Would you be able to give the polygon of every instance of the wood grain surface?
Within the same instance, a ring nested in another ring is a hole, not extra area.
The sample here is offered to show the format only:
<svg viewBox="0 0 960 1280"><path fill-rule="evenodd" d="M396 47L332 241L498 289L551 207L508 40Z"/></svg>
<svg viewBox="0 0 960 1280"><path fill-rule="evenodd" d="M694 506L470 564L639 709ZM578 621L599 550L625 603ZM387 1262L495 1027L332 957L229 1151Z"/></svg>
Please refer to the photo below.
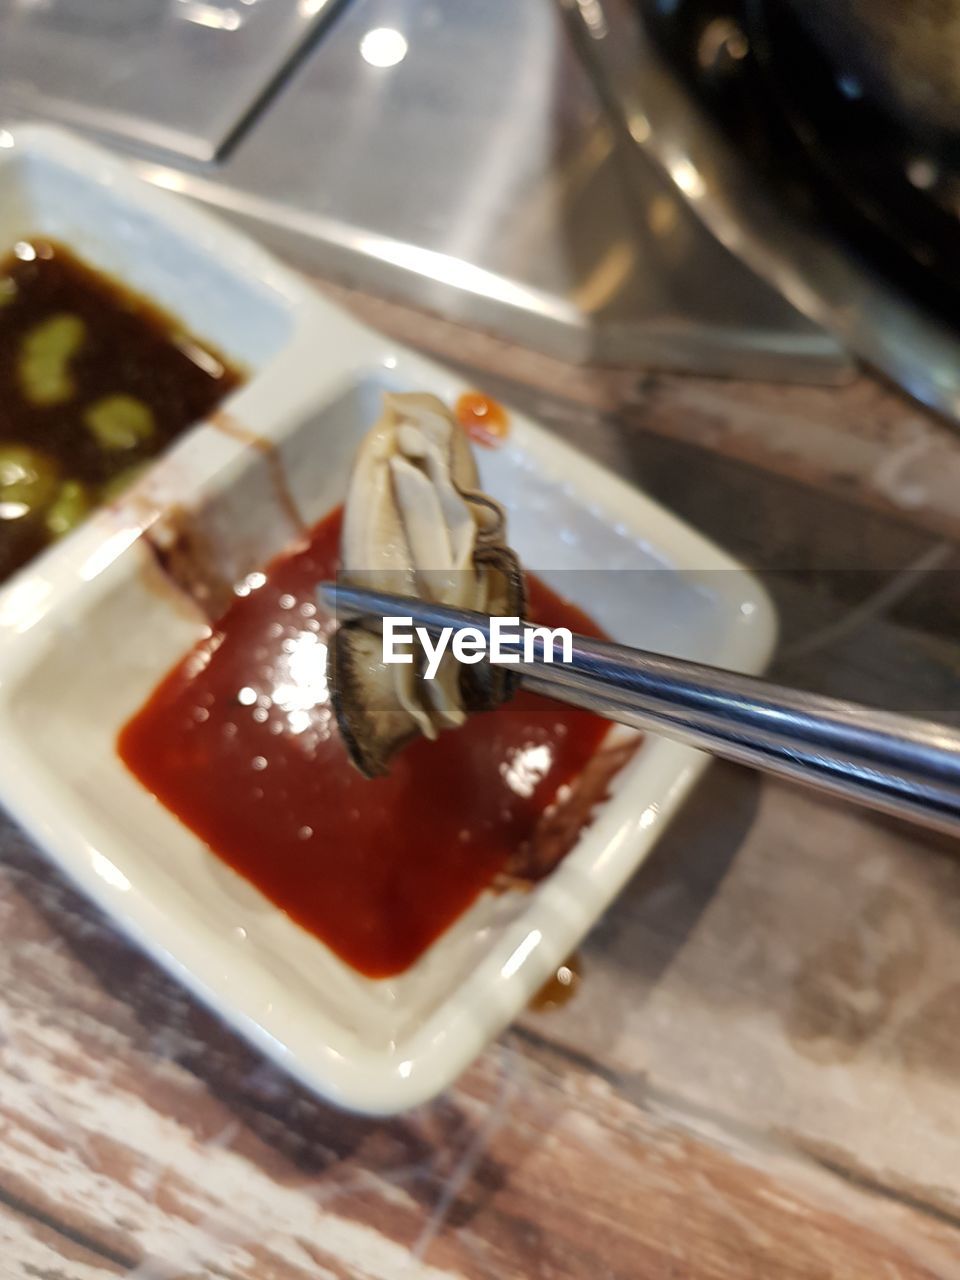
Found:
<svg viewBox="0 0 960 1280"><path fill-rule="evenodd" d="M325 1106L256 1054L125 941L8 822L0 820L0 1278L59 1280L145 1279L528 1280L915 1280L960 1276L960 868L956 843L832 804L733 767L714 765L648 862L585 944L582 987L564 1009L527 1013L442 1099L390 1122L351 1117ZM860 434L860 414L894 413L892 431L917 412L871 384L811 393L660 378L626 409L600 372L544 379L541 361L512 351L509 362L406 317L406 336L477 360L476 380L510 396L765 569L784 623L776 674L832 692L957 718L960 649L943 620L956 608L955 498L932 488L913 506L879 486ZM825 465L786 463L761 430L763 414L852 436L855 481ZM924 424L954 462L954 444L937 423Z"/></svg>

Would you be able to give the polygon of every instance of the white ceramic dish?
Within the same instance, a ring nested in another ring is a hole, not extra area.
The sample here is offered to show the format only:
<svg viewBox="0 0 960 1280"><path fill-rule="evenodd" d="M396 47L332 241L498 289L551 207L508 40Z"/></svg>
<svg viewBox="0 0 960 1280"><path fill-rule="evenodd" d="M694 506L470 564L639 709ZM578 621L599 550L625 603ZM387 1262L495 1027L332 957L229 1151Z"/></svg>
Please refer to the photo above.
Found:
<svg viewBox="0 0 960 1280"><path fill-rule="evenodd" d="M484 896L400 978L375 982L357 975L217 859L125 770L114 752L117 731L204 629L200 614L162 582L144 535L175 505L189 509L235 582L281 549L291 538L289 498L310 523L341 501L353 449L377 413L382 388L429 390L451 402L465 388L455 375L371 333L323 302L239 235L140 183L102 153L45 130L28 130L0 163L0 242L39 232L55 235L186 318L197 332L257 370L228 406L233 423L276 444L275 459L215 425L200 425L156 465L130 495L29 566L0 593L0 799L70 876L158 960L260 1048L318 1091L346 1106L379 1114L403 1109L440 1092L513 1017L589 929L645 856L705 763L702 755L661 740L648 740L616 780L613 793L560 867L532 892ZM632 488L522 418L513 414L508 442L480 457L484 486L508 506L512 541L525 563L575 597L616 638L747 671L762 669L774 641L774 616L760 585L725 556ZM277 491L277 457L289 494ZM611 592L610 569L624 571Z"/></svg>

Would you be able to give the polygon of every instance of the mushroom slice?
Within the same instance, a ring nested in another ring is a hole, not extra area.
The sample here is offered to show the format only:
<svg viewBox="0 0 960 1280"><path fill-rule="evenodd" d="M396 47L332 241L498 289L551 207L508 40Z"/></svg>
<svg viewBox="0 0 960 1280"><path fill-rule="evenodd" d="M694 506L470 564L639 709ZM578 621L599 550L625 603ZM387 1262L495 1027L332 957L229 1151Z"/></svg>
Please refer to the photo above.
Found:
<svg viewBox="0 0 960 1280"><path fill-rule="evenodd" d="M341 547L341 578L354 585L412 596L436 603L507 616L522 616L524 601L522 569L505 542L506 521L502 508L479 488L479 474L467 439L443 403L434 396L386 394L382 417L361 443L348 489ZM356 619L340 627L329 649L329 675L333 705L345 744L356 766L369 777L384 773L394 752L418 735L435 739L442 730L461 726L470 712L492 708L512 695L514 685L513 670L484 663L462 666L448 653L431 681L424 676L425 656L417 640L411 646L412 663L387 666L382 662L381 623Z"/></svg>

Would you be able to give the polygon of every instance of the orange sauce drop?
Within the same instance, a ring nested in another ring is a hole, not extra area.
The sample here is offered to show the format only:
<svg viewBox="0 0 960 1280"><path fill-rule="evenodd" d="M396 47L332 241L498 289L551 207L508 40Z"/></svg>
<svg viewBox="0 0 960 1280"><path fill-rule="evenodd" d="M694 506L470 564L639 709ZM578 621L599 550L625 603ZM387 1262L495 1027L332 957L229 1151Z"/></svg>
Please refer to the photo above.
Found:
<svg viewBox="0 0 960 1280"><path fill-rule="evenodd" d="M556 969L555 973L539 990L530 1002L530 1008L539 1011L551 1010L566 1005L576 993L582 981L582 962L578 953L575 953Z"/></svg>
<svg viewBox="0 0 960 1280"><path fill-rule="evenodd" d="M478 444L487 447L496 447L505 440L509 432L509 419L506 410L496 400L479 392L466 392L459 397L455 406L455 416L469 437Z"/></svg>

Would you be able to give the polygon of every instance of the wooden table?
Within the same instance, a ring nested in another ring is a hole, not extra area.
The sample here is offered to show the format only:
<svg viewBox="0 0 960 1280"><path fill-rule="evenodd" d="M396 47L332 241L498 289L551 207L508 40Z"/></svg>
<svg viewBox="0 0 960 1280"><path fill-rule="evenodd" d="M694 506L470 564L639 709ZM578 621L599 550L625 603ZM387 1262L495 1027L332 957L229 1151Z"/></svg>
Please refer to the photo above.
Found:
<svg viewBox="0 0 960 1280"><path fill-rule="evenodd" d="M584 984L565 1009L527 1013L442 1099L391 1122L348 1117L325 1106L248 1048L137 952L8 824L0 826L0 1278L184 1280L412 1279L676 1280L906 1280L960 1276L960 862L954 843L820 800L731 766L715 765L656 851L583 947ZM385 328L476 368L473 380L521 406L638 482L724 544L765 570L784 619L778 675L816 687L915 710L957 711L960 649L955 642L960 438L869 378L829 391L566 368L395 307L342 295L342 299Z"/></svg>

